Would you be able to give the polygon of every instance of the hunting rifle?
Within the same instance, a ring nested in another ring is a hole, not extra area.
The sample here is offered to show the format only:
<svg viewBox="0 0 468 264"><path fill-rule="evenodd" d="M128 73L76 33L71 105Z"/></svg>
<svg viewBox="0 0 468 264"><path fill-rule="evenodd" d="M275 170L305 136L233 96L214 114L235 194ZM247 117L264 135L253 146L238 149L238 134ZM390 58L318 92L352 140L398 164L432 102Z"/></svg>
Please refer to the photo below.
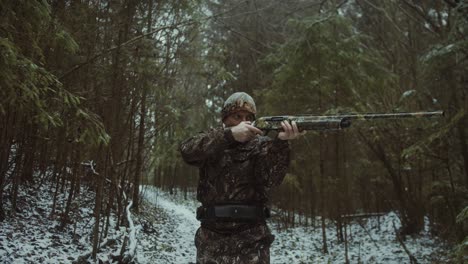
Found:
<svg viewBox="0 0 468 264"><path fill-rule="evenodd" d="M352 120L362 120L385 119L416 118L440 116L444 115L444 111L433 111L431 112L412 112L390 113L370 113L356 114L358 113L348 114L327 115L319 116L315 115L279 116L273 116L261 117L255 120L252 125L267 132L272 131L278 131L282 130L281 122L286 120L290 122L295 121L300 131L307 130L317 130L321 131L328 130L339 130L350 126Z"/></svg>

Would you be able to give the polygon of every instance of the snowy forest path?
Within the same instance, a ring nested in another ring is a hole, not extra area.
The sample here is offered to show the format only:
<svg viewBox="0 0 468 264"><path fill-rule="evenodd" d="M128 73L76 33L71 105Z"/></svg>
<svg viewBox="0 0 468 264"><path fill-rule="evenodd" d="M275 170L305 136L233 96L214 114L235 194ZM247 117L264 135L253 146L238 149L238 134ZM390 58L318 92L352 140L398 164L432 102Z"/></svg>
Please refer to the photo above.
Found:
<svg viewBox="0 0 468 264"><path fill-rule="evenodd" d="M135 263L195 263L196 255L196 248L194 244L194 235L200 224L196 219L195 212L199 204L194 197L194 193L189 193L185 199L182 191L175 189L174 195L155 187L142 187L142 207L135 221L136 225L142 225L137 235L138 239L138 244ZM321 253L321 233L317 226L300 226L288 228L280 227L276 213L276 221L270 220L269 225L272 232L276 237L270 252L272 264L289 263L345 263L345 245L337 240L335 227L331 221L327 225L329 254ZM399 228L399 221L396 213L391 212L379 218L374 217L350 222L348 228L348 257L352 263L362 262L369 263L407 263L408 257L395 238L395 232L393 228L393 221ZM415 237L407 237L405 242L409 250L417 259L421 263L446 263L443 243L430 237L429 222L426 220L424 232Z"/></svg>
<svg viewBox="0 0 468 264"><path fill-rule="evenodd" d="M167 194L152 188L147 188L142 191L144 203L139 221L142 225L142 234L138 235L140 241L137 251L137 259L138 263L163 263L163 261L167 263L195 263L196 249L194 243L194 236L199 224L195 216L195 205L186 205L174 201L166 197Z"/></svg>

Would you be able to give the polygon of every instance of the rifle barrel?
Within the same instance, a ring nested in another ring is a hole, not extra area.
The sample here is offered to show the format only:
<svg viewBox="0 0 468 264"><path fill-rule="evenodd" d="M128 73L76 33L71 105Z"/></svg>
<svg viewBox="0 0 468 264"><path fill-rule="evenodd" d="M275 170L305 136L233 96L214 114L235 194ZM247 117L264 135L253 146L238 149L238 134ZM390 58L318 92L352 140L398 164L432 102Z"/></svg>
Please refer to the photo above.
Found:
<svg viewBox="0 0 468 264"><path fill-rule="evenodd" d="M376 113L354 114L348 114L332 116L331 117L343 118L348 119L368 120L375 119L388 119L411 118L417 118L439 116L443 116L445 112L441 111L432 111L430 112L413 112L391 113Z"/></svg>
<svg viewBox="0 0 468 264"><path fill-rule="evenodd" d="M258 118L253 124L256 127L266 131L273 130L282 130L281 121L295 121L297 124L300 130L336 130L348 127L350 126L352 120L362 120L385 119L416 118L439 116L444 116L444 111L431 111L429 112L412 112L390 113L362 113L364 114L356 113L349 114L327 115L322 116L318 115L276 116L270 116Z"/></svg>

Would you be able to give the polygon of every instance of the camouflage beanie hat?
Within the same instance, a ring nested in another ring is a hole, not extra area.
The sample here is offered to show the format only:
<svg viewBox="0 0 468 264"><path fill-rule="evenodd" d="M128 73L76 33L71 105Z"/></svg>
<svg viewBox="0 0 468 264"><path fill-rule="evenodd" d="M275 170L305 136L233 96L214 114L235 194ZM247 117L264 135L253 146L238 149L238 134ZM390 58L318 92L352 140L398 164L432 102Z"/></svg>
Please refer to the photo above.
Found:
<svg viewBox="0 0 468 264"><path fill-rule="evenodd" d="M254 101L252 97L246 93L244 92L236 92L227 98L225 102L221 113L223 122L225 118L231 114L242 110L249 112L253 114L255 119L256 110L256 106Z"/></svg>

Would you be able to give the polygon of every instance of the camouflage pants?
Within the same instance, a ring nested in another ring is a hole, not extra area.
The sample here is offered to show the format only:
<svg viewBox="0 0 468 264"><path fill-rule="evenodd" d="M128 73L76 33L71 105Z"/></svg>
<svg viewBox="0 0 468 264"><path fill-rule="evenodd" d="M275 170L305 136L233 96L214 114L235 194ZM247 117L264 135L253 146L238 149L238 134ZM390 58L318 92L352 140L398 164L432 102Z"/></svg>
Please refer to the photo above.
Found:
<svg viewBox="0 0 468 264"><path fill-rule="evenodd" d="M221 234L202 227L197 230L195 237L195 243L197 250L197 264L270 264L270 246L274 239L274 237L270 232L269 228L265 225L260 225L237 233L227 234Z"/></svg>

